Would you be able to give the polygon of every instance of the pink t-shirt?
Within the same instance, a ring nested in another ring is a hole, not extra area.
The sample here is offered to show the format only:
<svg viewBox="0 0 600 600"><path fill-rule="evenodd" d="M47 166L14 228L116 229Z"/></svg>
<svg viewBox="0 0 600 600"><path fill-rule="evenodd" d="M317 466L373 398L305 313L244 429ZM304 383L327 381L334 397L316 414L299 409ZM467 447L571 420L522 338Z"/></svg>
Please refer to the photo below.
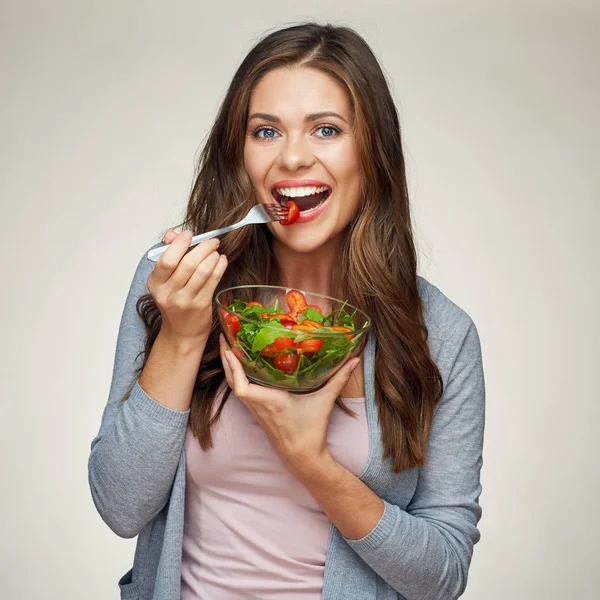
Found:
<svg viewBox="0 0 600 600"><path fill-rule="evenodd" d="M225 404L220 419L213 428L214 447L205 454L188 426L185 443L187 472L184 532L182 549L181 600L320 600L322 588L330 521L304 486L289 473L273 449L266 435L240 400L232 393ZM366 464L369 444L364 398L350 398L344 402L358 417L348 416L334 405L328 429L328 447L333 457L355 475L360 474Z"/></svg>

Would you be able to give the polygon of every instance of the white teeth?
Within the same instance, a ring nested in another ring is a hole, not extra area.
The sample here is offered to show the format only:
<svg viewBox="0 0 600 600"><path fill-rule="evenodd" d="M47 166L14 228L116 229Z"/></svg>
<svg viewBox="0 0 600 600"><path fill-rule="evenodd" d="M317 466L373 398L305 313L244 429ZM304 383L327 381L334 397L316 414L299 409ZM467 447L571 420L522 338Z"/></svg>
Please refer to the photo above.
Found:
<svg viewBox="0 0 600 600"><path fill-rule="evenodd" d="M283 188L276 188L276 190L280 195L288 197L302 197L319 193L323 192L329 189L327 186L323 186L319 187L305 187Z"/></svg>

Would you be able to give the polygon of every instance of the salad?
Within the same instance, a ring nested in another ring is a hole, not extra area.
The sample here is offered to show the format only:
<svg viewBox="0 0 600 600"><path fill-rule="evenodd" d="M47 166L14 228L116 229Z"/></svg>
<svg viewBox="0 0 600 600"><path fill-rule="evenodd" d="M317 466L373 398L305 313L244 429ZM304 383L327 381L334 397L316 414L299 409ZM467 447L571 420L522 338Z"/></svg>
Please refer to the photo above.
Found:
<svg viewBox="0 0 600 600"><path fill-rule="evenodd" d="M258 302L247 302L237 299L227 305L228 313L221 309L224 325L227 329L233 352L244 363L246 368L260 374L261 379L295 387L302 381L313 380L330 371L352 353L363 333L357 333L353 317L356 311L351 314L345 309L347 302L326 316L318 305L307 304L304 294L297 290L290 290L285 295L286 307L279 306L279 299L270 308ZM367 321L361 328L369 326Z"/></svg>

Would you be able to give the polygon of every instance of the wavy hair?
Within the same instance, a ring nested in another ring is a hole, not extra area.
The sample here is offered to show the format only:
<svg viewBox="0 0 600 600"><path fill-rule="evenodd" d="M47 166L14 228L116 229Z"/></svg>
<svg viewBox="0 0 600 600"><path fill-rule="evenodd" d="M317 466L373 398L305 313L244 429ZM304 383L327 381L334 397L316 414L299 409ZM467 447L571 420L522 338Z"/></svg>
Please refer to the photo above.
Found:
<svg viewBox="0 0 600 600"><path fill-rule="evenodd" d="M200 156L182 227L197 231L213 230L242 219L255 202L252 186L244 167L243 152L251 91L267 72L281 67L307 66L329 75L346 90L353 111L353 127L362 169L361 207L346 229L338 259L343 268L333 269L336 294L370 315L376 339L375 390L385 457L391 457L394 473L426 464L428 440L434 409L443 392L443 379L430 353L422 303L417 285L417 257L413 239L408 192L398 115L382 69L366 41L351 28L309 22L274 31L263 38L252 48L236 71ZM231 231L221 239L220 252L227 254L229 263L216 291L235 285L280 284L281 276L272 251L272 235L265 225ZM219 322L215 309L213 324L193 389L190 418L191 429L205 451L213 446L211 431L221 413L228 393L213 412L217 393L225 378L219 354ZM142 370L161 327L161 314L150 294L140 297L136 309L147 330ZM338 405L349 412L337 398Z"/></svg>

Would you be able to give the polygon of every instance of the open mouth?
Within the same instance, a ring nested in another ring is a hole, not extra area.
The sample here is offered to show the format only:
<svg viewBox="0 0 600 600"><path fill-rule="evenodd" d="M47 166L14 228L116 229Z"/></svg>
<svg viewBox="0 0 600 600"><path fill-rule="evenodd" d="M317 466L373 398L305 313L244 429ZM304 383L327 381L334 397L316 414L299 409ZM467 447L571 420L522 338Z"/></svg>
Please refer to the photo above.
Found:
<svg viewBox="0 0 600 600"><path fill-rule="evenodd" d="M284 207L289 201L293 201L298 207L300 212L312 210L323 204L330 195L332 191L328 186L320 186L322 187L302 188L276 188L272 190L273 197Z"/></svg>

